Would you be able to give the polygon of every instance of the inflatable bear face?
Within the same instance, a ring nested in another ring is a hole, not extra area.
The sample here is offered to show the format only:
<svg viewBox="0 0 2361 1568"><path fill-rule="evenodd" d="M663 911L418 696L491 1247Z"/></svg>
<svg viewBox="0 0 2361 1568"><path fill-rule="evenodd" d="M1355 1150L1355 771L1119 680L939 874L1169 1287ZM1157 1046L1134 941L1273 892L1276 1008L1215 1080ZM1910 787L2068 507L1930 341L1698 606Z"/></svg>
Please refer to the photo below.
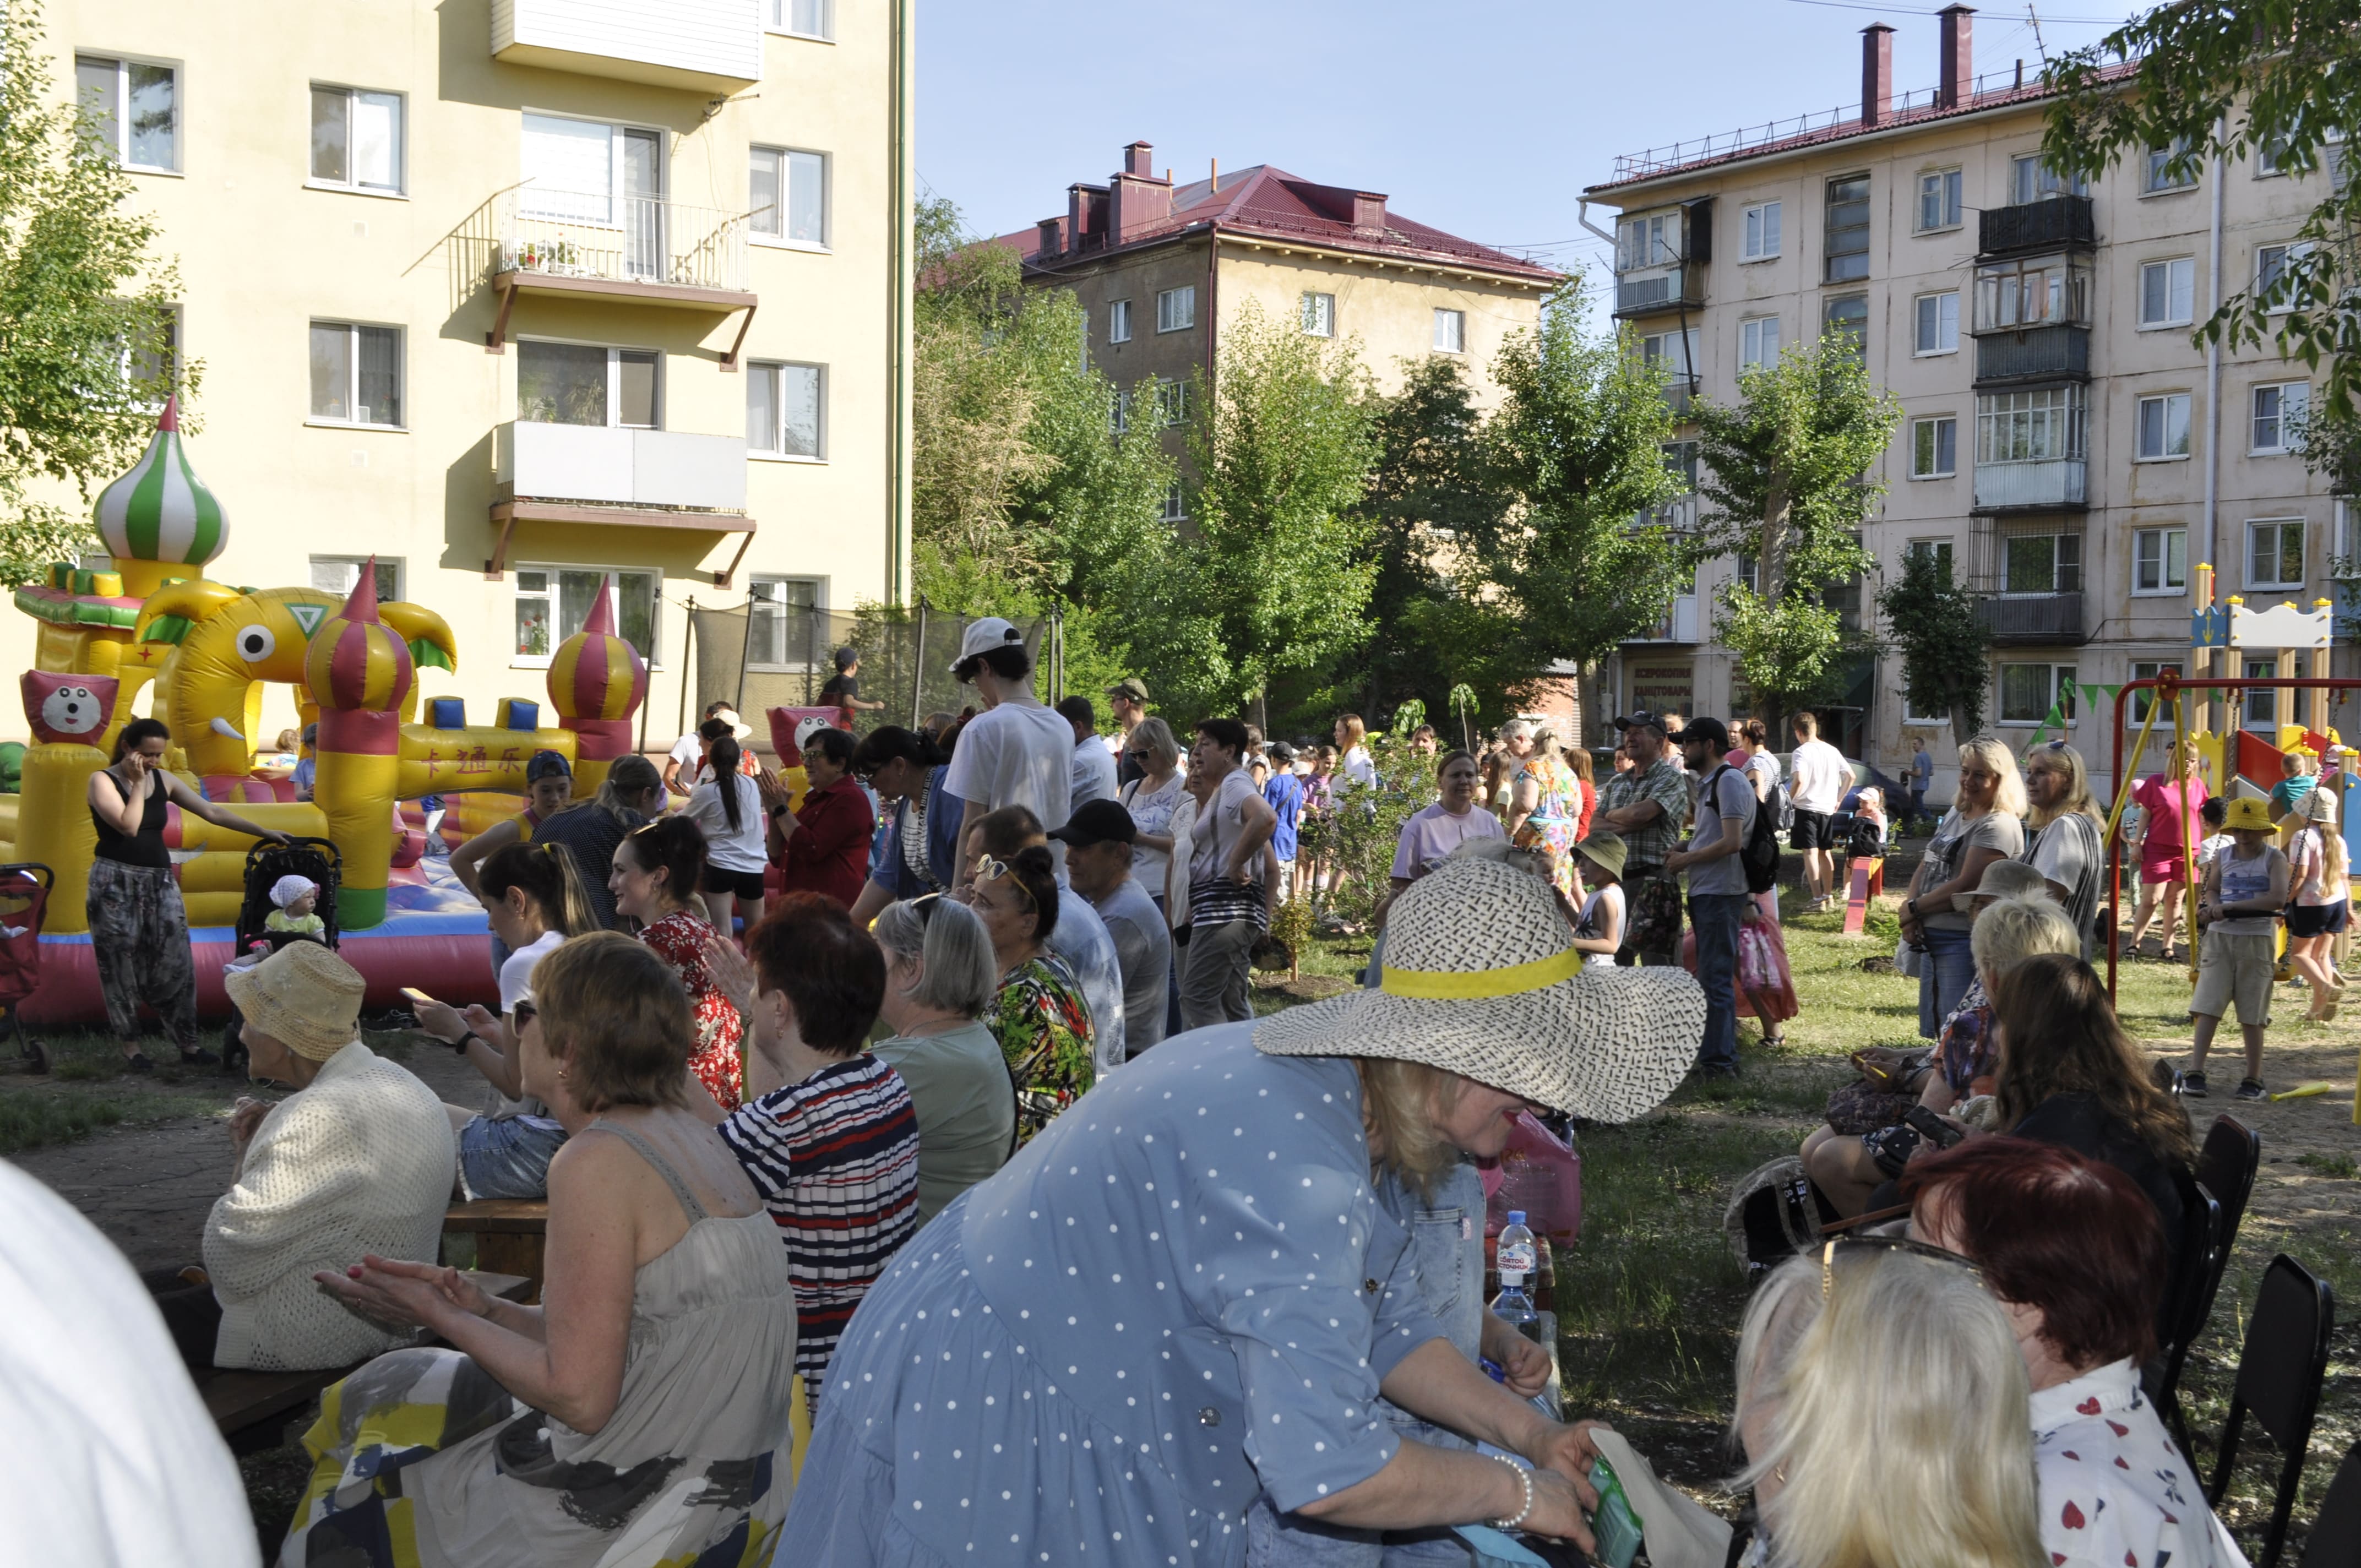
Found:
<svg viewBox="0 0 2361 1568"><path fill-rule="evenodd" d="M109 725L119 685L115 678L29 671L22 675L21 686L25 713L36 739L41 742L94 745Z"/></svg>

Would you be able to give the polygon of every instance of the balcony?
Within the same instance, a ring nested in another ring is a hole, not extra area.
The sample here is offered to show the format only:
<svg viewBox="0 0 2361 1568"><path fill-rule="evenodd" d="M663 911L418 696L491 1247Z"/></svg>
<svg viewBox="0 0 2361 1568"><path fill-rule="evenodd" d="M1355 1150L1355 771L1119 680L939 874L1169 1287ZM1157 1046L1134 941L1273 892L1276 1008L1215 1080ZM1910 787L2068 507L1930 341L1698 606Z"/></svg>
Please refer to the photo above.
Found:
<svg viewBox="0 0 2361 1568"><path fill-rule="evenodd" d="M2090 329L2086 326L2061 324L1981 334L1976 339L1976 372L1974 385L1977 389L2023 381L2070 379L2087 381L2090 374Z"/></svg>
<svg viewBox="0 0 2361 1568"><path fill-rule="evenodd" d="M2087 464L2082 459L2056 459L1974 465L1974 510L1981 513L2022 510L2082 510L2087 507Z"/></svg>
<svg viewBox="0 0 2361 1568"><path fill-rule="evenodd" d="M1704 302L1704 269L1695 265L1675 265L1617 275L1617 303L1613 314L1619 318L1637 317L1686 308L1693 310L1701 308Z"/></svg>
<svg viewBox="0 0 2361 1568"><path fill-rule="evenodd" d="M1979 254L1985 257L2094 245L2092 203L2090 197L2062 194L2028 203L1985 209L1979 214Z"/></svg>
<svg viewBox="0 0 2361 1568"><path fill-rule="evenodd" d="M746 445L742 435L708 435L656 430L512 421L496 428L491 521L500 531L487 575L501 573L515 525L520 521L670 529L744 534L750 543L755 524L746 514Z"/></svg>
<svg viewBox="0 0 2361 1568"><path fill-rule="evenodd" d="M1675 599L1668 614L1646 632L1631 640L1635 642L1662 642L1693 644L1698 641L1698 597L1693 593L1680 596Z"/></svg>
<svg viewBox="0 0 2361 1568"><path fill-rule="evenodd" d="M755 306L747 267L747 214L645 197L545 190L528 183L500 197L492 283L500 299L488 348L502 352L511 310L519 292L616 297L642 304L718 313L746 312L737 339L720 363L732 370Z"/></svg>
<svg viewBox="0 0 2361 1568"><path fill-rule="evenodd" d="M2081 645L2088 640L2083 619L2083 595L2080 592L1983 598L1977 603L1976 611L1979 623L1995 645Z"/></svg>
<svg viewBox="0 0 2361 1568"><path fill-rule="evenodd" d="M763 56L762 0L490 0L490 54L505 63L725 95L753 86L761 79Z"/></svg>

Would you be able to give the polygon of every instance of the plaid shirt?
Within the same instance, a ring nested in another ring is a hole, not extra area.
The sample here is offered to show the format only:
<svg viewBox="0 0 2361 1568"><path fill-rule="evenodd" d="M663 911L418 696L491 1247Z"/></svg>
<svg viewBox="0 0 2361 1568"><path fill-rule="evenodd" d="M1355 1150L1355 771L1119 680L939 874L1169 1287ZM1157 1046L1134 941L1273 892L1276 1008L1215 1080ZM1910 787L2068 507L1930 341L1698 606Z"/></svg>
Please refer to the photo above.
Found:
<svg viewBox="0 0 2361 1568"><path fill-rule="evenodd" d="M1618 830L1627 844L1631 867L1659 867L1679 842L1691 805L1689 776L1667 758L1662 757L1652 766L1616 774L1600 788L1600 813L1619 810L1648 800L1661 806L1662 815L1643 827Z"/></svg>

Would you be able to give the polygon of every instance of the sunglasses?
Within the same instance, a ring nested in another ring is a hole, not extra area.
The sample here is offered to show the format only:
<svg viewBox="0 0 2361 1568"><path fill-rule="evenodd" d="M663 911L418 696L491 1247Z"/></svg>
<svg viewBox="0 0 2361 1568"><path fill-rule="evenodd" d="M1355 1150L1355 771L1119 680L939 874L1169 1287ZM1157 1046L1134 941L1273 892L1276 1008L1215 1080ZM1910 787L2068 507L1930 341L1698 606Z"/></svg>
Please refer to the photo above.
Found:
<svg viewBox="0 0 2361 1568"><path fill-rule="evenodd" d="M532 1000L519 1000L511 1009L512 1026L519 1033L537 1017L537 1006Z"/></svg>
<svg viewBox="0 0 2361 1568"><path fill-rule="evenodd" d="M979 883L1007 880L1023 899L1028 911L1038 912L1038 905L1029 890L1021 880L1014 878L1007 864L990 855L984 855L978 857L974 880Z"/></svg>
<svg viewBox="0 0 2361 1568"><path fill-rule="evenodd" d="M1828 1240L1823 1246L1821 1257L1821 1288L1823 1301L1828 1299L1833 1287L1833 1260L1839 1248L1903 1252L1963 1267L1981 1285L1983 1280L1980 1270L1969 1258L1956 1252L1903 1235L1871 1234L1840 1236Z"/></svg>

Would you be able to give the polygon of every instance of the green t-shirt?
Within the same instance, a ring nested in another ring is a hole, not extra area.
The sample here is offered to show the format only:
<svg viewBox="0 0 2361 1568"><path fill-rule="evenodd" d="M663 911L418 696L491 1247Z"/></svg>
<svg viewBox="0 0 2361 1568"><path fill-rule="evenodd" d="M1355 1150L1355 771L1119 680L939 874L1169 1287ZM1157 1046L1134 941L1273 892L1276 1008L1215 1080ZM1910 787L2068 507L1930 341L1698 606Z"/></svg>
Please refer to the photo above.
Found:
<svg viewBox="0 0 2361 1568"><path fill-rule="evenodd" d="M1009 1072L999 1041L983 1022L977 1021L940 1035L891 1038L872 1047L874 1055L895 1068L910 1092L919 1128L917 1208L922 1226L966 1189L997 1171L1013 1151L1016 1107Z"/></svg>

